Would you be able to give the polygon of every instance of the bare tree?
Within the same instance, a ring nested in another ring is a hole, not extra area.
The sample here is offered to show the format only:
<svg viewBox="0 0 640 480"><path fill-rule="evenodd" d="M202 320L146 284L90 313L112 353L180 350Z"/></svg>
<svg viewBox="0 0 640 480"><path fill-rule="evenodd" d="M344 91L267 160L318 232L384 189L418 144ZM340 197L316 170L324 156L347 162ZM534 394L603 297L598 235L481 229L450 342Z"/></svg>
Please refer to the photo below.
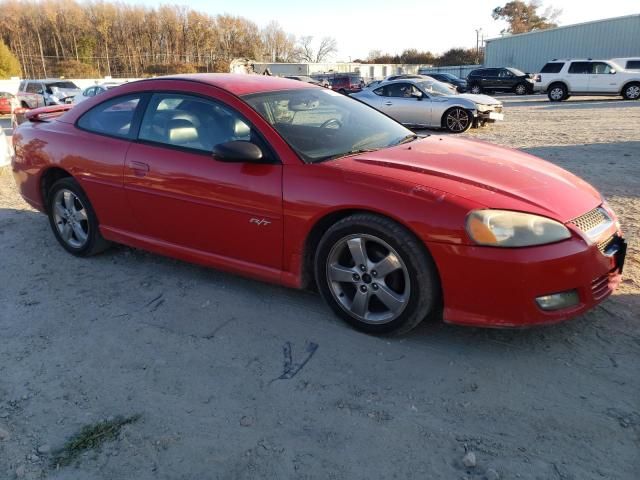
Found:
<svg viewBox="0 0 640 480"><path fill-rule="evenodd" d="M318 63L326 61L330 57L337 52L337 43L334 37L323 37L319 45L317 53L315 57L315 62Z"/></svg>

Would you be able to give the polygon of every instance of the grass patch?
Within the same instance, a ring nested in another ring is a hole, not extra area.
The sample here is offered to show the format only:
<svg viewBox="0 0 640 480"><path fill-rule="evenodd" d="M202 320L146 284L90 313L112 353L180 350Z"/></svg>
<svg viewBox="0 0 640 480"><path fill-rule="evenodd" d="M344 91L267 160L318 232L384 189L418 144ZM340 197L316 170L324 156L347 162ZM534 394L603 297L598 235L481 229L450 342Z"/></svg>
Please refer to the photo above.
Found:
<svg viewBox="0 0 640 480"><path fill-rule="evenodd" d="M84 426L80 431L69 439L61 449L55 452L51 461L51 468L55 469L69 465L86 451L100 447L104 443L115 439L118 435L122 428L126 425L134 423L139 420L140 414L128 417L118 416L111 420L106 420L93 424Z"/></svg>

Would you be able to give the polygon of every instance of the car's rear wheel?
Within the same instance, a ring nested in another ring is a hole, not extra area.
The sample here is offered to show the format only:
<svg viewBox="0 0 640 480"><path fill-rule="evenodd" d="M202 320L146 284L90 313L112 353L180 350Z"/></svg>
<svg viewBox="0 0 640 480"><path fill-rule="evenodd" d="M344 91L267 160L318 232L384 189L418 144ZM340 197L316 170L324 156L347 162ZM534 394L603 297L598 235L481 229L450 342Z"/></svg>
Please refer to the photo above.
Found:
<svg viewBox="0 0 640 480"><path fill-rule="evenodd" d="M320 241L315 258L315 270L316 282L322 296L333 310L355 328L368 333L404 333L415 327L438 306L440 287L435 267L431 258L416 238L403 227L386 218L364 213L352 215L341 220L328 229Z"/></svg>
<svg viewBox="0 0 640 480"><path fill-rule="evenodd" d="M640 99L640 83L634 82L626 85L625 86L622 93L624 99L629 100L636 100Z"/></svg>
<svg viewBox="0 0 640 480"><path fill-rule="evenodd" d="M483 91L482 87L476 83L469 88L469 92L473 94L481 94Z"/></svg>
<svg viewBox="0 0 640 480"><path fill-rule="evenodd" d="M467 110L461 107L454 107L445 112L442 122L444 128L445 128L452 133L462 133L467 131L473 124L473 119L471 113Z"/></svg>
<svg viewBox="0 0 640 480"><path fill-rule="evenodd" d="M98 219L87 196L76 181L68 176L55 182L49 190L47 203L50 225L57 240L67 251L77 256L88 256L96 254L108 248L110 244L101 235L98 226Z"/></svg>
<svg viewBox="0 0 640 480"><path fill-rule="evenodd" d="M520 83L515 86L514 91L517 95L523 95L527 94L528 90L527 86L523 83Z"/></svg>
<svg viewBox="0 0 640 480"><path fill-rule="evenodd" d="M562 84L554 84L549 88L548 93L548 97L550 101L555 102L559 102L565 100L568 96L568 92L566 86Z"/></svg>

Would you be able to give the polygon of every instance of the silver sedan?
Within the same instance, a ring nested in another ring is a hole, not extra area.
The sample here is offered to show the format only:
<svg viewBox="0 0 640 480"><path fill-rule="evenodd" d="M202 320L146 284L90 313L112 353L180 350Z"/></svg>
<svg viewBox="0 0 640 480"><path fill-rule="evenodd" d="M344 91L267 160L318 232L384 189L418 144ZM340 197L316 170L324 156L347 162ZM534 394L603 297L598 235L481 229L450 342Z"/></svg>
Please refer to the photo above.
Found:
<svg viewBox="0 0 640 480"><path fill-rule="evenodd" d="M462 133L472 127L503 120L502 103L495 99L486 95L456 94L446 85L433 79L402 79L381 82L380 84L351 95L355 98L379 110L407 126L417 128L443 128L453 133Z"/></svg>

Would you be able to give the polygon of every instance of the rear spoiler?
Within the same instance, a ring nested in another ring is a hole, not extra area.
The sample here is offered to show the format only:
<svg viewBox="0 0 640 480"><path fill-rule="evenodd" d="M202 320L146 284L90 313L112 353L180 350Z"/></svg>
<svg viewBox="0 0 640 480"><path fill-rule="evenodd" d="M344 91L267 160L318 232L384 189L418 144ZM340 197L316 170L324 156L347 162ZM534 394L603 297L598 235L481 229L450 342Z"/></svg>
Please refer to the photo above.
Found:
<svg viewBox="0 0 640 480"><path fill-rule="evenodd" d="M31 122L44 122L57 117L61 115L72 108L74 106L70 104L64 104L38 108L25 112L25 117Z"/></svg>

